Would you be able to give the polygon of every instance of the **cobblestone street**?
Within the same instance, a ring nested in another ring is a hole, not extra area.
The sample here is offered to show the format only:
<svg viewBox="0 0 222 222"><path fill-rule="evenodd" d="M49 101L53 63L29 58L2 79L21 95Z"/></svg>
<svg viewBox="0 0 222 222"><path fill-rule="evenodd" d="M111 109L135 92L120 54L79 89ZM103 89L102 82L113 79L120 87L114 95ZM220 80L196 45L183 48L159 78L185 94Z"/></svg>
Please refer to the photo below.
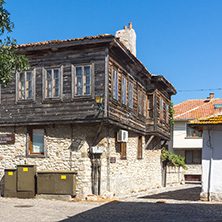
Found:
<svg viewBox="0 0 222 222"><path fill-rule="evenodd" d="M58 201L54 200L32 199L0 198L0 215L1 221L33 221L85 221L96 222L112 221L116 222L119 221L123 222L134 221L162 221L166 222L177 221L187 221L198 222L202 221L217 222L222 221L222 203L217 203L201 202L199 199L200 185L182 185L177 187L163 188L142 193L133 196L123 197L118 200L110 202L87 202L83 201L77 202ZM156 203L159 201L165 201L165 203Z"/></svg>

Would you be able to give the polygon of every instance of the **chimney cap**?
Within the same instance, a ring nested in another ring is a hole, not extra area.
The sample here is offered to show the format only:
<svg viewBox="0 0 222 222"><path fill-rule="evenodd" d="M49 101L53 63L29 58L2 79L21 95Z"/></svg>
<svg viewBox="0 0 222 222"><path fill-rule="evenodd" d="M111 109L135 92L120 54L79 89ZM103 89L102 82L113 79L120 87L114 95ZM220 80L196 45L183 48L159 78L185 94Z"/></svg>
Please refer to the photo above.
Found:
<svg viewBox="0 0 222 222"><path fill-rule="evenodd" d="M127 28L126 24L124 27L124 30L128 29Z"/></svg>
<svg viewBox="0 0 222 222"><path fill-rule="evenodd" d="M133 29L132 28L132 23L129 23L129 30Z"/></svg>

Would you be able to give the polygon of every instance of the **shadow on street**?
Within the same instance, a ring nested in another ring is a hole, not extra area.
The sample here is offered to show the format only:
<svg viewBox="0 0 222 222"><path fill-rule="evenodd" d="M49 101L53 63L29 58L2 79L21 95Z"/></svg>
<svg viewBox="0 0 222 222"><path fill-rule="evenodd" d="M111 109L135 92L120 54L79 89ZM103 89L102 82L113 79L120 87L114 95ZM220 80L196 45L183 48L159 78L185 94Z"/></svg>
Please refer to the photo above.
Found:
<svg viewBox="0 0 222 222"><path fill-rule="evenodd" d="M217 221L222 221L222 204L174 204L163 203L129 202L122 202L114 201L109 203L85 212L70 217L67 219L61 221L65 222L74 221L80 222L84 221L85 222L128 222L132 221L151 222L159 221L170 222L174 221L187 222L195 222L204 221L208 222Z"/></svg>
<svg viewBox="0 0 222 222"><path fill-rule="evenodd" d="M159 194L149 195L141 197L139 198L148 199L170 199L177 200L192 201L196 201L200 200L200 197L201 187L195 187L191 188L183 189L172 191L164 192Z"/></svg>

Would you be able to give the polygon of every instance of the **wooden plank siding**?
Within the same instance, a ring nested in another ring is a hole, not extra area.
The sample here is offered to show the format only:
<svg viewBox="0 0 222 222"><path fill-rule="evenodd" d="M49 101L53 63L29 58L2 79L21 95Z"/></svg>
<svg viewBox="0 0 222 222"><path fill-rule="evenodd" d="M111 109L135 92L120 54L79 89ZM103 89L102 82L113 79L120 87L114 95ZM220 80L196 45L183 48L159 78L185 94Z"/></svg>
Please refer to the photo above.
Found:
<svg viewBox="0 0 222 222"><path fill-rule="evenodd" d="M82 120L93 119L98 113L98 108L94 98L95 94L104 94L105 88L105 47L103 48L90 49L61 51L52 52L52 51L34 53L28 56L31 67L36 69L36 97L35 101L20 101L16 102L16 82L14 78L9 87L5 88L2 87L1 94L1 102L0 111L1 117L0 124L5 124L32 123L45 122L43 121ZM88 65L86 64L94 64L94 82L92 86L92 95L86 98L80 96L79 98L72 98L72 65L81 64ZM63 89L61 99L49 99L43 100L43 91L42 68L55 68L63 66ZM101 114L98 118L102 118Z"/></svg>

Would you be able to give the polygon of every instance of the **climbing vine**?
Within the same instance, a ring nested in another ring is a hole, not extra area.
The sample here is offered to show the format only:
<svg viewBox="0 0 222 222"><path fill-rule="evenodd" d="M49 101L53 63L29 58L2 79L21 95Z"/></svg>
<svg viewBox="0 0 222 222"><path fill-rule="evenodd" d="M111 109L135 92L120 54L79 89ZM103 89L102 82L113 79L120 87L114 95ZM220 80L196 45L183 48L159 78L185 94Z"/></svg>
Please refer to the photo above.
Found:
<svg viewBox="0 0 222 222"><path fill-rule="evenodd" d="M184 169L186 170L188 169L185 164L184 159L184 158L179 155L177 155L167 151L164 147L161 152L161 161L166 165L167 163L171 163L176 166L180 166Z"/></svg>
<svg viewBox="0 0 222 222"><path fill-rule="evenodd" d="M174 123L174 116L175 110L173 108L173 102L171 99L170 110L170 121L171 127Z"/></svg>

